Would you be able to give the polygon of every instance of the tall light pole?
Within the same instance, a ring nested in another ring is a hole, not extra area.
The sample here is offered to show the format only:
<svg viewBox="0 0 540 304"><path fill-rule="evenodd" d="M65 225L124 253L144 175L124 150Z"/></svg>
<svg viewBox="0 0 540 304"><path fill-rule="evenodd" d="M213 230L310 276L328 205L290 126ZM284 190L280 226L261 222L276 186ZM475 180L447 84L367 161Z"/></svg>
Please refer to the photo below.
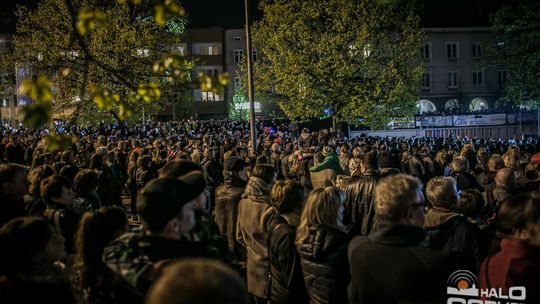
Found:
<svg viewBox="0 0 540 304"><path fill-rule="evenodd" d="M246 52L247 70L248 92L248 97L250 108L250 131L251 151L251 155L254 156L257 150L257 142L256 133L255 114L254 97L253 78L252 57L251 34L250 30L249 9L249 0L244 0L245 8L245 20Z"/></svg>

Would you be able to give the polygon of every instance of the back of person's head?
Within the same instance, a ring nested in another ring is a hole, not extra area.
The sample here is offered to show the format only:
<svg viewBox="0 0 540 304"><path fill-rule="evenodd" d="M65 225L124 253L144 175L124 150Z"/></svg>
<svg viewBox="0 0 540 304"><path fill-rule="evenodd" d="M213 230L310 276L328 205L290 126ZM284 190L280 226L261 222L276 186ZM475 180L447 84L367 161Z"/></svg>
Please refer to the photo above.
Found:
<svg viewBox="0 0 540 304"><path fill-rule="evenodd" d="M533 197L530 193L522 193L510 197L503 202L497 212L495 223L495 225L498 234L502 237L511 237L514 235L525 233L529 227L529 223L531 219L527 211L528 205ZM537 198L535 203L539 203ZM529 207L531 212L533 209Z"/></svg>
<svg viewBox="0 0 540 304"><path fill-rule="evenodd" d="M379 162L379 157L377 152L376 151L372 151L367 153L366 153L362 159L362 165L364 166L365 170L371 170L375 171L380 169Z"/></svg>
<svg viewBox="0 0 540 304"><path fill-rule="evenodd" d="M99 170L103 170L104 161L104 157L102 154L95 152L91 157L89 167L91 169Z"/></svg>
<svg viewBox="0 0 540 304"><path fill-rule="evenodd" d="M331 186L330 187L318 188L311 191L307 197L301 216L300 223L298 227L296 241L297 246L300 246L307 237L310 227L319 225L336 229L340 228L342 224L342 212L344 196L342 192L335 187Z"/></svg>
<svg viewBox="0 0 540 304"><path fill-rule="evenodd" d="M476 189L467 189L462 191L459 206L457 210L465 216L469 218L476 219L481 213L485 205L485 201L483 197L481 192Z"/></svg>
<svg viewBox="0 0 540 304"><path fill-rule="evenodd" d="M72 189L72 185L69 180L62 176L58 175L53 175L43 180L40 187L41 191L41 197L46 204L51 204L55 203L54 199L60 198L64 189L71 191Z"/></svg>
<svg viewBox="0 0 540 304"><path fill-rule="evenodd" d="M319 152L314 155L314 162L315 164L319 164L323 162L325 158L323 154Z"/></svg>
<svg viewBox="0 0 540 304"><path fill-rule="evenodd" d="M381 179L375 189L375 197L374 201L375 213L381 220L391 222L399 222L406 216L408 209L411 205L424 204L424 197L422 191L422 182L416 177L404 174L395 174Z"/></svg>
<svg viewBox="0 0 540 304"><path fill-rule="evenodd" d="M75 177L79 171L79 169L77 166L68 164L62 167L58 174L65 177L73 183L75 178Z"/></svg>
<svg viewBox="0 0 540 304"><path fill-rule="evenodd" d="M516 172L511 168L503 168L499 170L498 170L496 175L495 177L495 181L496 185L500 186L504 186L510 188L514 188L516 184Z"/></svg>
<svg viewBox="0 0 540 304"><path fill-rule="evenodd" d="M159 177L179 177L194 171L202 171L201 167L195 163L190 161L184 160L171 160L166 163L159 171Z"/></svg>
<svg viewBox="0 0 540 304"><path fill-rule="evenodd" d="M28 180L30 184L29 188L29 192L31 195L40 196L40 186L42 181L46 178L55 174L54 170L51 166L47 165L41 165L32 169L28 175Z"/></svg>
<svg viewBox="0 0 540 304"><path fill-rule="evenodd" d="M271 202L273 206L277 209L280 214L285 214L290 213L297 212L301 210L304 199L304 191L303 186L299 183L290 179L285 181L278 181L273 187L271 193Z"/></svg>
<svg viewBox="0 0 540 304"><path fill-rule="evenodd" d="M256 177L261 179L268 184L271 184L275 177L276 173L275 168L272 166L268 164L257 164L254 168L252 174L253 177Z"/></svg>
<svg viewBox="0 0 540 304"><path fill-rule="evenodd" d="M352 157L355 158L360 158L362 156L363 152L361 147L358 146L356 147L352 150Z"/></svg>
<svg viewBox="0 0 540 304"><path fill-rule="evenodd" d="M427 183L426 188L426 196L429 202L434 206L448 209L452 209L457 207L457 203L459 198L458 193L456 180L452 177L434 177Z"/></svg>
<svg viewBox="0 0 540 304"><path fill-rule="evenodd" d="M502 159L499 154L495 154L491 156L488 161L488 167L489 171L494 172L496 172L501 169L505 167L504 161Z"/></svg>
<svg viewBox="0 0 540 304"><path fill-rule="evenodd" d="M150 169L151 163L151 157L147 155L142 155L144 156L139 157L137 161L137 167L143 170L147 170Z"/></svg>
<svg viewBox="0 0 540 304"><path fill-rule="evenodd" d="M206 259L184 259L184 260L173 263L165 268L162 274L155 282L150 289L146 297L145 304L249 304L248 295L243 281L239 275L226 265L218 261Z"/></svg>
<svg viewBox="0 0 540 304"><path fill-rule="evenodd" d="M99 174L96 170L88 169L83 169L77 173L74 179L74 189L76 193L81 194L86 194L96 190L99 184Z"/></svg>
<svg viewBox="0 0 540 304"><path fill-rule="evenodd" d="M18 196L15 198L21 198L26 193L13 193L13 189L17 186L15 185L22 182L16 179L20 178L22 180L24 175L24 182L26 182L26 178L27 168L21 165L16 164L12 163L0 165L0 194L12 196Z"/></svg>
<svg viewBox="0 0 540 304"><path fill-rule="evenodd" d="M452 160L451 167L453 171L468 171L469 167L469 164L468 159L462 156L458 156Z"/></svg>
<svg viewBox="0 0 540 304"><path fill-rule="evenodd" d="M53 230L47 220L37 217L21 217L12 220L3 225L0 229L0 273L9 274L18 271L24 271L43 261L46 249L54 234Z"/></svg>
<svg viewBox="0 0 540 304"><path fill-rule="evenodd" d="M122 208L109 206L110 207L103 207L96 211L87 212L83 215L78 228L75 239L76 246L75 267L75 280L78 285L83 286L97 283L95 282L90 282L89 277L90 273L102 265L102 256L105 246L123 233L127 231L128 225L128 219L126 213Z"/></svg>
<svg viewBox="0 0 540 304"><path fill-rule="evenodd" d="M382 168L392 168L392 161L390 152L386 151L382 151L379 155L379 160L381 169Z"/></svg>
<svg viewBox="0 0 540 304"><path fill-rule="evenodd" d="M71 162L72 151L70 150L66 150L62 152L61 157L61 161L63 162L67 162L65 163Z"/></svg>

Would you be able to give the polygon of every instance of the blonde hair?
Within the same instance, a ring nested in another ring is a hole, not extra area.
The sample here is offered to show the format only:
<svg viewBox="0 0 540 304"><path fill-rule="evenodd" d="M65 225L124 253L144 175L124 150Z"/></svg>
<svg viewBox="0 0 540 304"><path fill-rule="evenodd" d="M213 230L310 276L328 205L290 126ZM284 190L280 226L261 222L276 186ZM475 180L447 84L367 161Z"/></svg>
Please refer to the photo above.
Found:
<svg viewBox="0 0 540 304"><path fill-rule="evenodd" d="M308 236L310 227L320 225L338 229L340 229L342 224L338 220L338 216L340 209L343 205L344 197L343 193L335 187L331 186L323 188L318 188L311 191L306 200L304 208L300 219L300 223L297 230L296 245L299 246L303 243Z"/></svg>
<svg viewBox="0 0 540 304"><path fill-rule="evenodd" d="M456 180L452 177L435 177L428 182L426 188L426 196L429 201L433 206L447 208L449 209L454 206L456 201L455 192L457 188Z"/></svg>
<svg viewBox="0 0 540 304"><path fill-rule="evenodd" d="M505 166L513 169L517 171L519 171L520 167L520 152L519 147L513 145L508 148L508 149L506 153L501 157L503 160L505 164Z"/></svg>
<svg viewBox="0 0 540 304"><path fill-rule="evenodd" d="M473 144L471 143L465 143L461 150L460 156L462 157L466 157L466 153L468 150L472 150L472 151L476 152Z"/></svg>
<svg viewBox="0 0 540 304"><path fill-rule="evenodd" d="M399 221L406 213L408 206L412 204L422 203L424 199L422 191L422 182L416 177L405 174L395 174L381 179L375 190L375 197L374 201L375 207L375 212L379 219L395 222Z"/></svg>

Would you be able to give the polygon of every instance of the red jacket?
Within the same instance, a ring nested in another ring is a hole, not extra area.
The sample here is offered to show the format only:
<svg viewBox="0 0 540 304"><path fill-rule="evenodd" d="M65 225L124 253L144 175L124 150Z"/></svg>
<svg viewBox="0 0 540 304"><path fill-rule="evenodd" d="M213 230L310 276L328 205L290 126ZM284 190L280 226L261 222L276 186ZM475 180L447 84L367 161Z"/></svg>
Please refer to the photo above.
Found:
<svg viewBox="0 0 540 304"><path fill-rule="evenodd" d="M488 258L482 263L478 277L481 289L490 288L502 288L506 295L509 287L522 286L526 286L526 303L540 303L540 249L530 246L525 241L514 239L503 239L501 242L501 251L493 256Z"/></svg>

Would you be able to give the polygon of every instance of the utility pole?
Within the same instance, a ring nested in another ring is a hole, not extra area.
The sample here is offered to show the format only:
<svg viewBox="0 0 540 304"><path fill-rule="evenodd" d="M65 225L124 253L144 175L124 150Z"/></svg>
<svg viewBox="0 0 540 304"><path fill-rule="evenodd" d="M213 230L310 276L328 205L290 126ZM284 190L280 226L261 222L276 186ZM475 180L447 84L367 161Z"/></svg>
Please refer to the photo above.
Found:
<svg viewBox="0 0 540 304"><path fill-rule="evenodd" d="M252 56L251 36L249 14L249 0L244 0L245 6L245 25L246 47L247 70L248 92L248 97L250 108L250 127L251 155L254 156L257 150L257 143L256 132L255 115L254 96L253 79Z"/></svg>

